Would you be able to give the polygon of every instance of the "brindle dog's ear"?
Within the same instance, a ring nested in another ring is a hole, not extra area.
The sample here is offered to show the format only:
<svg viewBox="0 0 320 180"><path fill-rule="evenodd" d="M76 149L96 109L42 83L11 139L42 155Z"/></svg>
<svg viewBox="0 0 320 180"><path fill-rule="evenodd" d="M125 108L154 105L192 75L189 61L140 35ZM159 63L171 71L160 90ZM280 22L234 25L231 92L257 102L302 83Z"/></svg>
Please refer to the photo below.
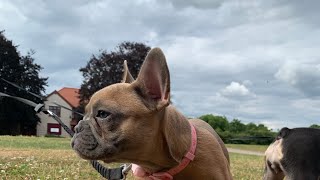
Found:
<svg viewBox="0 0 320 180"><path fill-rule="evenodd" d="M127 65L127 61L125 60L123 65L124 69L124 71L121 83L131 83L135 80L134 79L131 74Z"/></svg>
<svg viewBox="0 0 320 180"><path fill-rule="evenodd" d="M167 66L166 59L161 49L159 48L153 48L148 54L142 66L137 79L135 83L136 83L136 91L142 98L149 109L154 109L159 110L169 105L170 101L170 81L169 70Z"/></svg>
<svg viewBox="0 0 320 180"><path fill-rule="evenodd" d="M278 134L276 138L278 140L282 138L285 138L288 134L289 136L289 134L291 130L289 128L285 127L281 129Z"/></svg>

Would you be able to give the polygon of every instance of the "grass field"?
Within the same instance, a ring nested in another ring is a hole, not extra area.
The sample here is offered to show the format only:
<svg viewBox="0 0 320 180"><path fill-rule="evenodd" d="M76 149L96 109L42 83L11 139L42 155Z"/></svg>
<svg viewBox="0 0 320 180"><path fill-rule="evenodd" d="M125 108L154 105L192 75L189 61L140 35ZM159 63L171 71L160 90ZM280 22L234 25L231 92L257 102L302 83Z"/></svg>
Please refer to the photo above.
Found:
<svg viewBox="0 0 320 180"><path fill-rule="evenodd" d="M34 137L28 137L18 136L14 137L10 136L0 136L0 179L6 180L17 179L42 179L62 179L66 180L75 179L102 179L100 175L94 170L88 162L79 158L70 147L70 138L56 138ZM254 180L262 178L263 168L263 157L260 156L246 155L231 153L231 170L235 180ZM241 149L245 150L262 151L267 147L265 146L239 145L226 145L229 147ZM130 173L128 177L129 180L133 179ZM118 164L112 164L110 167L118 166Z"/></svg>
<svg viewBox="0 0 320 180"><path fill-rule="evenodd" d="M243 150L254 151L261 152L265 152L268 146L266 145L254 145L238 144L226 144L227 148L233 148Z"/></svg>

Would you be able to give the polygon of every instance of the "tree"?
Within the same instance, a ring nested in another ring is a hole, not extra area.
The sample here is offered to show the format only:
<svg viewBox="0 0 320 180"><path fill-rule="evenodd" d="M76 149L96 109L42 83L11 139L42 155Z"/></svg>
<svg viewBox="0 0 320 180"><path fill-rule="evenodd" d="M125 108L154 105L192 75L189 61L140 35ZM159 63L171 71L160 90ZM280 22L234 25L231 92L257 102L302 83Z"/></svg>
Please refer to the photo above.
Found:
<svg viewBox="0 0 320 180"><path fill-rule="evenodd" d="M276 133L269 130L266 126L262 124L258 124L258 125L253 123L243 124L240 120L236 119L233 119L230 123L228 120L225 116L216 116L211 114L207 114L200 117L198 118L203 120L208 123L211 127L213 127L218 134L225 143L232 143L255 144L270 144L273 140L276 135Z"/></svg>
<svg viewBox="0 0 320 180"><path fill-rule="evenodd" d="M257 130L258 126L257 128L257 125L251 122L250 124L249 122L246 126L246 130L249 131L253 131Z"/></svg>
<svg viewBox="0 0 320 180"><path fill-rule="evenodd" d="M230 123L229 127L230 132L236 133L245 132L246 130L246 125L241 122L241 121L237 119L233 119Z"/></svg>
<svg viewBox="0 0 320 180"><path fill-rule="evenodd" d="M206 122L216 130L219 131L227 131L229 128L229 123L226 117L222 116L215 116L211 114L206 114L208 115L204 115L199 118L200 119L204 120Z"/></svg>
<svg viewBox="0 0 320 180"><path fill-rule="evenodd" d="M151 48L143 43L129 42L124 42L116 47L115 51L102 51L98 56L92 55L86 66L80 69L84 78L84 79L79 92L80 96L80 106L83 108L91 97L93 93L109 85L120 82L122 77L123 69L123 64L124 60L127 60L128 67L133 77L137 77L138 73L143 62L148 52Z"/></svg>
<svg viewBox="0 0 320 180"><path fill-rule="evenodd" d="M320 125L314 124L313 124L309 127L312 128L316 128L320 129Z"/></svg>
<svg viewBox="0 0 320 180"><path fill-rule="evenodd" d="M40 94L44 91L47 84L47 78L43 78L39 77L39 73L42 67L34 62L34 58L32 56L34 53L34 51L30 51L26 56L21 56L17 49L17 46L13 45L12 41L8 40L4 35L4 31L0 31L0 78L2 78L15 83L33 93ZM12 135L25 134L35 134L36 130L36 125L40 120L31 107L15 100L8 98L1 97L0 102L0 134L8 134ZM0 92L6 93L8 94L25 98L35 102L40 102L40 100L23 91L16 88L0 80Z"/></svg>

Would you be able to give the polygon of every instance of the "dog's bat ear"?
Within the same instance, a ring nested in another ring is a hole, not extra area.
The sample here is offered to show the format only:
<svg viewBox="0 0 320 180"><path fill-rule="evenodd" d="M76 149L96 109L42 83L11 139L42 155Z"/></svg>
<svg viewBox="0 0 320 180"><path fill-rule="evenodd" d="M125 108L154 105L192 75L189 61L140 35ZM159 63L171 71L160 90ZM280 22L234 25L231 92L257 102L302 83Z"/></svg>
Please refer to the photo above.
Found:
<svg viewBox="0 0 320 180"><path fill-rule="evenodd" d="M289 136L289 134L291 130L292 129L290 129L286 127L285 127L281 129L278 134L276 138L277 140L283 138L285 138L288 134Z"/></svg>
<svg viewBox="0 0 320 180"><path fill-rule="evenodd" d="M135 80L134 79L131 74L128 67L127 62L125 59L123 66L124 67L124 71L121 83L131 83Z"/></svg>
<svg viewBox="0 0 320 180"><path fill-rule="evenodd" d="M138 85L138 89L150 105L155 106L156 109L161 109L166 106L170 104L170 79L169 70L167 65L165 56L160 48L153 48L147 55L145 60L141 68L136 82Z"/></svg>

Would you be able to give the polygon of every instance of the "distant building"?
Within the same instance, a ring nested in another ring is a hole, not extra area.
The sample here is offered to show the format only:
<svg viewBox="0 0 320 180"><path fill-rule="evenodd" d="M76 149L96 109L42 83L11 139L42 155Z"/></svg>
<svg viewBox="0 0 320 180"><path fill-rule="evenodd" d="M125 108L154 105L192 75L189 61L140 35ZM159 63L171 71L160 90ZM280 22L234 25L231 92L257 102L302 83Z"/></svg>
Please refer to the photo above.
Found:
<svg viewBox="0 0 320 180"><path fill-rule="evenodd" d="M75 125L77 124L79 117L79 116L72 112L55 104L53 103L55 103L73 110L79 106L79 89L75 88L69 88L65 87L58 91L54 91L48 95L45 102L44 101L45 107L45 108L51 111L60 117L60 118L67 126L73 130ZM37 136L54 135L65 137L70 137L67 132L63 129L59 123L52 118L47 115L43 113L40 113L39 116L41 121L37 126Z"/></svg>

